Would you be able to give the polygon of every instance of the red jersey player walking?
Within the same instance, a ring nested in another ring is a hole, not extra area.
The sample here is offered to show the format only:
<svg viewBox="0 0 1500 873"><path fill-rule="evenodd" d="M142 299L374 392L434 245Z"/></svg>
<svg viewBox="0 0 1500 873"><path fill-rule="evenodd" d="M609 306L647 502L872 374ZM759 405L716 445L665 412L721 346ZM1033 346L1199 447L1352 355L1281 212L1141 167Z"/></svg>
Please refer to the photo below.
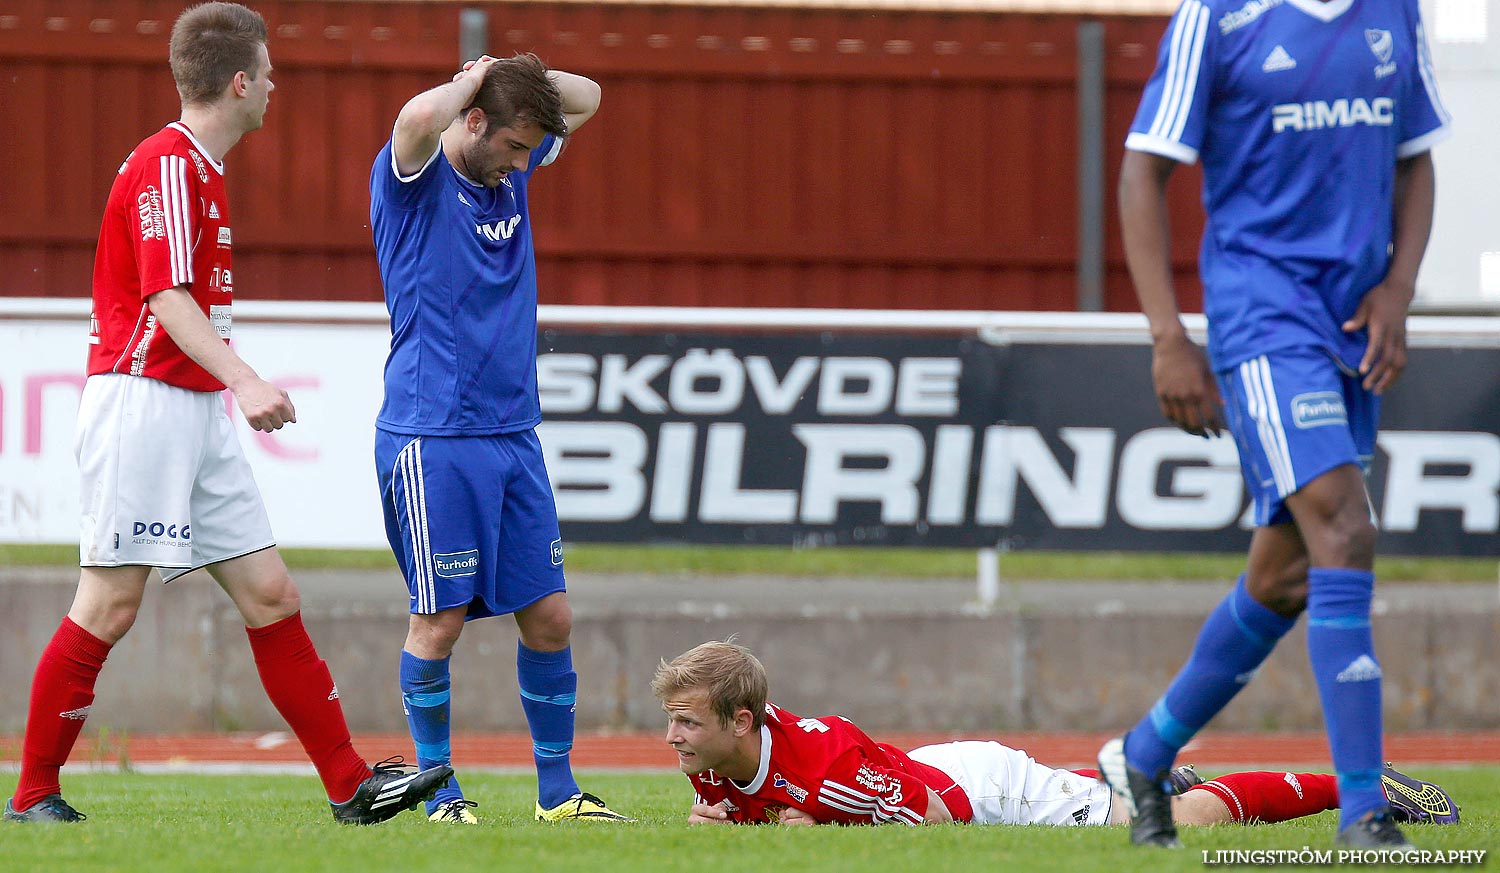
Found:
<svg viewBox="0 0 1500 873"><path fill-rule="evenodd" d="M763 667L750 651L731 642L708 642L660 665L651 685L668 716L667 740L696 791L690 823L873 824L939 823L1085 825L1125 824L1130 818L1095 771L1059 770L1039 764L1023 752L995 742L947 742L907 751L874 741L843 716L800 717L767 702L768 681ZM1323 774L1271 772L1233 773L1205 783L1189 766L1174 771L1173 817L1180 824L1276 822L1338 808L1336 777ZM1406 821L1457 822L1458 808L1441 788L1387 769L1382 781L1388 799Z"/></svg>
<svg viewBox="0 0 1500 873"><path fill-rule="evenodd" d="M411 775L386 762L372 768L354 751L333 678L301 625L299 593L278 553L260 496L219 394L227 385L252 428L269 432L297 420L288 394L261 378L230 349L233 240L221 160L245 133L260 128L272 89L266 25L258 14L234 3L208 3L187 9L173 24L169 58L182 103L182 118L142 142L123 162L108 199L95 262L88 370L75 441L82 483L81 575L74 602L40 659L33 681L19 784L3 810L4 821L78 822L86 818L61 797L59 773L90 711L97 677L111 648L133 625L152 566L168 581L205 566L241 612L263 686L304 747L320 774L337 821L362 824L382 821L430 796L452 773L446 766Z"/></svg>

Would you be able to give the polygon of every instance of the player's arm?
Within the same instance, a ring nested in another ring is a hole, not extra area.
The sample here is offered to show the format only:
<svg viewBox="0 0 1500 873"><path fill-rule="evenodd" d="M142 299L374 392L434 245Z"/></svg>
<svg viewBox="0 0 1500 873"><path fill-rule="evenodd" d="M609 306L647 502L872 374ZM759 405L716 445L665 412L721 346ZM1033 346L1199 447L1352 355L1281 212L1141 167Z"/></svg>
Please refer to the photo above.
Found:
<svg viewBox="0 0 1500 873"><path fill-rule="evenodd" d="M954 819L940 795L928 786L928 807L923 818L923 824L935 824L952 823Z"/></svg>
<svg viewBox="0 0 1500 873"><path fill-rule="evenodd" d="M729 815L724 801L714 804L709 804L701 798L695 798L688 820L688 824L734 824Z"/></svg>
<svg viewBox="0 0 1500 873"><path fill-rule="evenodd" d="M417 173L437 149L441 135L474 99L482 84L485 73L496 59L486 55L475 61L466 62L463 69L453 77L452 81L416 95L404 105L397 117L392 137L392 149L397 169L403 177Z"/></svg>
<svg viewBox="0 0 1500 873"><path fill-rule="evenodd" d="M270 432L296 420L294 407L285 391L260 378L220 337L184 286L178 286L149 295L146 299L151 312L173 341L186 355L230 389L247 421L256 430Z"/></svg>
<svg viewBox="0 0 1500 873"><path fill-rule="evenodd" d="M928 805L923 817L923 824L941 824L953 822L953 817L940 795L931 788L927 786ZM805 826L822 823L811 814L795 807L783 807L778 812L778 820L780 824L790 826Z"/></svg>
<svg viewBox="0 0 1500 873"><path fill-rule="evenodd" d="M1385 278L1367 293L1351 319L1342 326L1345 331L1354 331L1369 326L1369 341L1360 368L1365 388L1379 395L1396 383L1407 363L1405 320L1414 295L1417 273L1430 236L1435 196L1435 172L1430 152L1423 152L1397 162L1393 198L1393 244L1391 261Z"/></svg>
<svg viewBox="0 0 1500 873"><path fill-rule="evenodd" d="M1177 160L1153 153L1127 148L1120 172L1119 203L1123 239L1128 268L1142 309L1148 320L1153 346L1152 378L1162 415L1189 433L1202 436L1219 433L1223 426L1220 395L1203 351L1189 338L1181 322L1172 275L1170 226L1166 186Z"/></svg>
<svg viewBox="0 0 1500 873"><path fill-rule="evenodd" d="M831 823L877 825L891 823L914 825L926 823L932 800L941 801L929 787L914 775L872 761L860 747L854 747L838 757L826 767L821 781L804 804L818 821ZM943 815L948 812L943 804Z"/></svg>
<svg viewBox="0 0 1500 873"><path fill-rule="evenodd" d="M558 88L562 99L562 107L569 134L575 132L597 112L602 98L602 91L599 85L586 77L558 70L549 70L547 75Z"/></svg>

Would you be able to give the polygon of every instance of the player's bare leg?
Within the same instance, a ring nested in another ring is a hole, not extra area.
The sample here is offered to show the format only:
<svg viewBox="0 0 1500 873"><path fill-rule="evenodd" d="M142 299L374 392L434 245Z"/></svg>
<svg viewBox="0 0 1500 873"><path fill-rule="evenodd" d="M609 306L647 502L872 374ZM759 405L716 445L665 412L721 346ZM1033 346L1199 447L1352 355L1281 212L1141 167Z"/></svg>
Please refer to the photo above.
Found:
<svg viewBox="0 0 1500 873"><path fill-rule="evenodd" d="M1170 798L1171 814L1175 825L1204 826L1236 821L1227 806L1218 796L1206 791L1190 791ZM1108 825L1121 825L1130 824L1132 820L1123 798L1116 793L1113 797Z"/></svg>
<svg viewBox="0 0 1500 873"><path fill-rule="evenodd" d="M1180 825L1201 826L1233 822L1234 820L1227 806L1220 798L1208 791L1192 791L1173 797L1171 801L1173 820Z"/></svg>
<svg viewBox="0 0 1500 873"><path fill-rule="evenodd" d="M79 584L67 617L96 637L112 645L121 640L133 625L144 596L145 587L151 568L135 566L81 568Z"/></svg>
<svg viewBox="0 0 1500 873"><path fill-rule="evenodd" d="M1307 597L1307 573L1309 566L1309 555L1297 526L1291 523L1257 527L1253 532L1247 560L1246 589L1255 600L1274 612L1288 618L1295 618L1305 609Z"/></svg>
<svg viewBox="0 0 1500 873"><path fill-rule="evenodd" d="M403 647L406 651L425 659L440 659L450 657L464 627L467 608L460 606L440 611L431 615L413 614L409 617L408 633Z"/></svg>

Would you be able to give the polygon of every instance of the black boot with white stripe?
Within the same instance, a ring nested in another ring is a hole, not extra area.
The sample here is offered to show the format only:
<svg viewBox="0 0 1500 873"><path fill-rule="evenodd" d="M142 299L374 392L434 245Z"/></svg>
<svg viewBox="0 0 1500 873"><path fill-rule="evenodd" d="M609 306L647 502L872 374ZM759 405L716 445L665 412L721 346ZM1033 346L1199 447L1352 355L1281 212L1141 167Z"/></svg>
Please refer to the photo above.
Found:
<svg viewBox="0 0 1500 873"><path fill-rule="evenodd" d="M401 765L402 758L397 756L374 765L372 775L361 783L353 797L344 803L331 804L333 817L340 823L364 825L382 822L405 810L413 809L433 796L455 773L451 767L442 765L418 772L410 772Z"/></svg>

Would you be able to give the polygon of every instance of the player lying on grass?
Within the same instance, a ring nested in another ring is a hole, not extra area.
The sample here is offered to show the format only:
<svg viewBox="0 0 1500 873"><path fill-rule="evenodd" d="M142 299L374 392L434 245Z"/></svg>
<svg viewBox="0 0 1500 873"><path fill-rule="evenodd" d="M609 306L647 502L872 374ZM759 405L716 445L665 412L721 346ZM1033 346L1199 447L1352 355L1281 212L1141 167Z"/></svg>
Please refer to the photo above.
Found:
<svg viewBox="0 0 1500 873"><path fill-rule="evenodd" d="M1130 817L1093 770L1059 770L1039 764L1023 752L995 742L954 742L925 746L908 752L874 741L844 717L801 718L766 702L768 683L764 667L748 649L730 642L708 642L660 665L651 685L669 718L666 736L696 792L689 823L878 824L897 822L911 825L933 823L1090 825L1125 824ZM1335 776L1322 774L1273 772L1234 773L1205 782L1188 766L1173 771L1172 812L1176 823L1198 825L1281 821L1339 808ZM1386 768L1381 782L1387 799L1404 821L1450 823L1458 821L1458 808L1443 789Z"/></svg>

